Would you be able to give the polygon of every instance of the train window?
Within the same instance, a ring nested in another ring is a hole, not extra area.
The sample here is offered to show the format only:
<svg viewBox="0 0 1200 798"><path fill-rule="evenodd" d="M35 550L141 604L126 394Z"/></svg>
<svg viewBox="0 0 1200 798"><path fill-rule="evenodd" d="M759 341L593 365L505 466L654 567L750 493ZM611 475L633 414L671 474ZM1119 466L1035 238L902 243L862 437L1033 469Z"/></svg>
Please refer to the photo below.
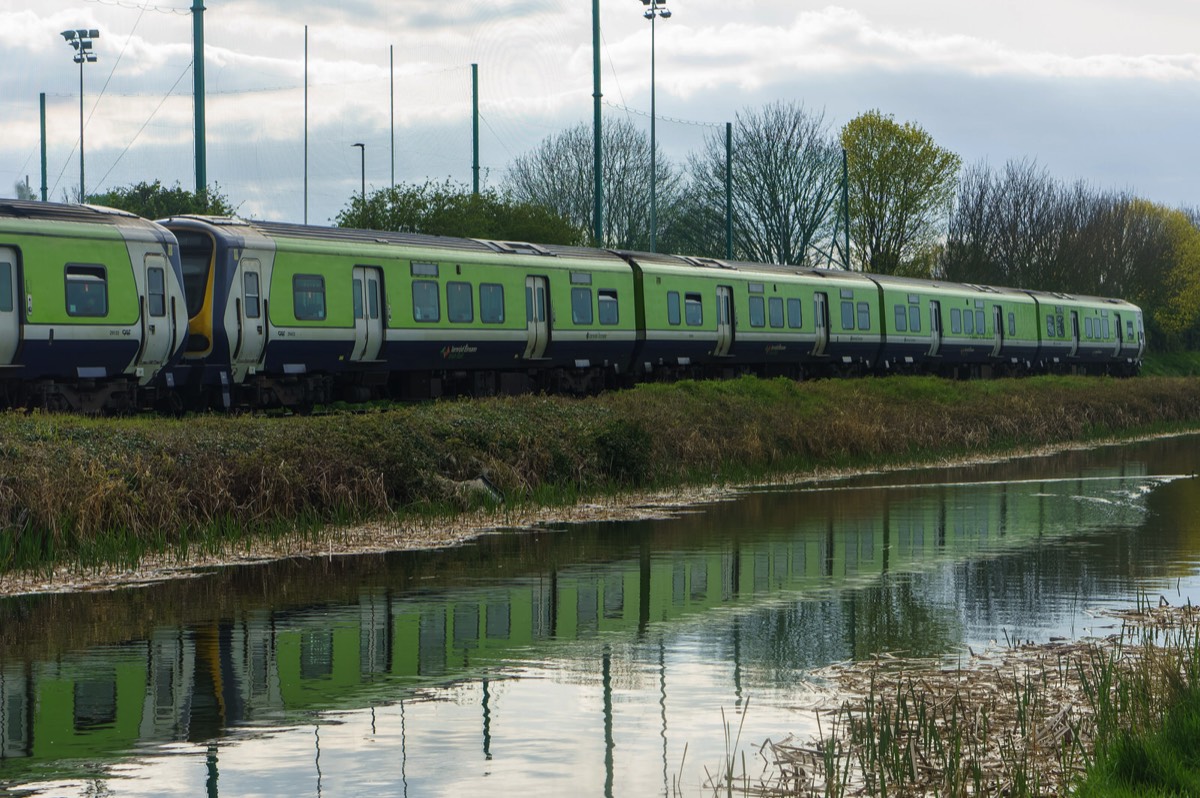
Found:
<svg viewBox="0 0 1200 798"><path fill-rule="evenodd" d="M1016 336L1016 327L1015 312L1008 312L1008 332L1010 336Z"/></svg>
<svg viewBox="0 0 1200 798"><path fill-rule="evenodd" d="M66 268L66 294L67 308L69 316L103 317L108 315L107 284L105 268L99 265L68 264Z"/></svg>
<svg viewBox="0 0 1200 798"><path fill-rule="evenodd" d="M1103 318L1103 338L1108 341L1112 336L1110 322L1108 318Z"/></svg>
<svg viewBox="0 0 1200 798"><path fill-rule="evenodd" d="M505 321L504 305L504 290L501 284L480 284L479 291L480 318L483 323L499 324Z"/></svg>
<svg viewBox="0 0 1200 798"><path fill-rule="evenodd" d="M1091 339L1093 336L1093 326L1091 317L1085 317L1084 322L1084 334L1086 338Z"/></svg>
<svg viewBox="0 0 1200 798"><path fill-rule="evenodd" d="M703 312L701 295L689 293L685 295L685 321L688 326L701 326L703 323Z"/></svg>
<svg viewBox="0 0 1200 798"><path fill-rule="evenodd" d="M598 320L601 325L615 325L619 323L619 306L617 298L617 291L609 289L600 289L598 292Z"/></svg>
<svg viewBox="0 0 1200 798"><path fill-rule="evenodd" d="M672 291L667 293L667 317L669 325L677 325L681 324L681 316L680 297L678 292Z"/></svg>
<svg viewBox="0 0 1200 798"><path fill-rule="evenodd" d="M324 277L316 275L298 275L293 276L293 290L294 312L296 320L324 320L326 315Z"/></svg>
<svg viewBox="0 0 1200 798"><path fill-rule="evenodd" d="M1065 331L1064 316L1056 316L1057 337L1065 337L1066 335Z"/></svg>
<svg viewBox="0 0 1200 798"><path fill-rule="evenodd" d="M970 310L963 311L963 333L967 335L975 335L975 324L974 313Z"/></svg>
<svg viewBox="0 0 1200 798"><path fill-rule="evenodd" d="M765 304L764 297L755 295L749 297L749 319L751 327L764 327L766 323L765 314Z"/></svg>
<svg viewBox="0 0 1200 798"><path fill-rule="evenodd" d="M956 308L952 308L950 313L951 319L951 329L952 333L962 333L962 314L960 309Z"/></svg>
<svg viewBox="0 0 1200 798"><path fill-rule="evenodd" d="M368 290L368 310L369 318L374 320L380 318L380 310L379 283L377 279L370 279L367 284Z"/></svg>
<svg viewBox="0 0 1200 798"><path fill-rule="evenodd" d="M904 305L895 305L894 308L895 321L894 325L897 332L907 332L907 307Z"/></svg>
<svg viewBox="0 0 1200 798"><path fill-rule="evenodd" d="M842 328L845 330L854 330L855 326L854 303L849 301L841 301L841 316Z"/></svg>
<svg viewBox="0 0 1200 798"><path fill-rule="evenodd" d="M425 280L413 280L412 287L413 317L414 321L426 323L438 322L440 318L439 286L437 282Z"/></svg>
<svg viewBox="0 0 1200 798"><path fill-rule="evenodd" d="M1055 336L1055 330L1054 315L1046 315L1047 329L1047 334L1049 338Z"/></svg>
<svg viewBox="0 0 1200 798"><path fill-rule="evenodd" d="M866 302L859 302L857 306L858 322L858 328L861 330L869 330L871 327L870 304Z"/></svg>
<svg viewBox="0 0 1200 798"><path fill-rule="evenodd" d="M352 281L353 318L357 320L365 319L365 313L362 293L363 285L361 279L355 277Z"/></svg>
<svg viewBox="0 0 1200 798"><path fill-rule="evenodd" d="M448 282L446 287L447 299L447 310L448 320L453 323L470 323L474 321L473 294L471 284L464 282Z"/></svg>
<svg viewBox="0 0 1200 798"><path fill-rule="evenodd" d="M768 299L768 317L769 323L772 328L782 328L784 325L784 308L783 299L779 297L772 297Z"/></svg>
<svg viewBox="0 0 1200 798"><path fill-rule="evenodd" d="M987 333L987 327L985 321L983 310L975 310L975 327L977 334L983 335Z"/></svg>
<svg viewBox="0 0 1200 798"><path fill-rule="evenodd" d="M165 272L163 268L150 266L147 270L147 301L149 314L153 317L162 317L166 315L165 289Z"/></svg>
<svg viewBox="0 0 1200 798"><path fill-rule="evenodd" d="M13 299L13 286L12 288L13 264L6 262L0 262L0 311L6 312L10 312L14 310Z"/></svg>
<svg viewBox="0 0 1200 798"><path fill-rule="evenodd" d="M792 329L800 329L802 326L802 304L800 299L796 298L789 298L787 301L787 319L788 327Z"/></svg>
<svg viewBox="0 0 1200 798"><path fill-rule="evenodd" d="M909 306L909 332L921 332L921 317L919 305L914 304Z"/></svg>
<svg viewBox="0 0 1200 798"><path fill-rule="evenodd" d="M592 325L593 319L592 292L590 288L574 287L571 291L572 322L577 325Z"/></svg>
<svg viewBox="0 0 1200 798"><path fill-rule="evenodd" d="M247 318L256 319L261 316L261 298L259 273L247 270L244 274L244 290L245 314ZM161 314L155 314L152 309L152 315L165 315Z"/></svg>

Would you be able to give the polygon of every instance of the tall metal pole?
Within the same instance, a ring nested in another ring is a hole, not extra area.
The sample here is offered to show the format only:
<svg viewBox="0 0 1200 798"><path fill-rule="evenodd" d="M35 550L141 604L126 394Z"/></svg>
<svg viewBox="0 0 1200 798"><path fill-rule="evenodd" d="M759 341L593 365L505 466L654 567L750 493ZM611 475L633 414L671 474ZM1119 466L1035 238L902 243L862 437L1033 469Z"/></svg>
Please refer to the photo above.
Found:
<svg viewBox="0 0 1200 798"><path fill-rule="evenodd" d="M592 0L593 38L594 158L593 173L594 191L593 203L594 241L595 246L603 246L604 241L603 202L602 140L601 135L601 106L600 31L599 0Z"/></svg>
<svg viewBox="0 0 1200 798"><path fill-rule="evenodd" d="M726 229L726 259L733 259L733 215L732 192L732 123L726 122L726 158L725 181Z"/></svg>
<svg viewBox="0 0 1200 798"><path fill-rule="evenodd" d="M46 120L46 95L44 92L40 94L40 118L41 140L40 152L41 158L41 201L46 202L48 198L47 173L47 153Z"/></svg>
<svg viewBox="0 0 1200 798"><path fill-rule="evenodd" d="M79 59L80 110L80 194L79 201L81 204L86 202L84 159L84 84L83 67L86 59Z"/></svg>
<svg viewBox="0 0 1200 798"><path fill-rule="evenodd" d="M365 143L356 143L351 146L356 147L360 149L361 161L361 194L365 215L366 209L365 173Z"/></svg>
<svg viewBox="0 0 1200 798"><path fill-rule="evenodd" d="M309 107L308 86L309 64L308 39L308 26L305 24L304 33L304 177L303 181L304 187L303 218L304 224L308 225L309 179L309 132L308 125Z"/></svg>
<svg viewBox="0 0 1200 798"><path fill-rule="evenodd" d="M656 106L655 61L655 35L656 21L655 4L651 2L651 32L652 36L651 57L651 134L650 151L651 173L650 222L650 252L656 252L656 233L657 227L656 204Z"/></svg>
<svg viewBox="0 0 1200 798"><path fill-rule="evenodd" d="M842 149L842 207L845 245L844 252L844 262L843 266L846 270L851 268L850 235L849 186L848 173L848 158L846 150Z"/></svg>
<svg viewBox="0 0 1200 798"><path fill-rule="evenodd" d="M195 150L196 190L198 195L206 195L207 191L205 122L204 36L203 19L204 6L202 0L193 0L192 10L193 18L193 53Z"/></svg>
<svg viewBox="0 0 1200 798"><path fill-rule="evenodd" d="M478 196L480 188L479 137L479 98L478 75L478 64L473 63L471 67L472 75L472 93L473 165L472 169L473 175L473 193Z"/></svg>
<svg viewBox="0 0 1200 798"><path fill-rule="evenodd" d="M391 180L390 185L393 189L396 185L395 172L395 105L394 82L394 45L389 45L389 69L390 79L389 86L390 108L390 125L389 123L390 137Z"/></svg>

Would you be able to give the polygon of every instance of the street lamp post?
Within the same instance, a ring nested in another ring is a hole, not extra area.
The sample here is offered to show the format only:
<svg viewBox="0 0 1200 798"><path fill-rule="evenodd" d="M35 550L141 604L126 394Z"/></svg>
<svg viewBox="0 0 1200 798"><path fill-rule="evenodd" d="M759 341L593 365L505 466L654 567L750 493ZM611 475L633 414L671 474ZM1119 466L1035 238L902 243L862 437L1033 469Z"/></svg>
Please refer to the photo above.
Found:
<svg viewBox="0 0 1200 798"><path fill-rule="evenodd" d="M95 63L98 57L92 50L94 42L99 36L99 31L95 29L75 29L60 32L62 36L75 51L74 62L80 65L80 131L79 135L80 157L80 203L86 202L85 183L84 138L84 76L83 67L85 63Z"/></svg>
<svg viewBox="0 0 1200 798"><path fill-rule="evenodd" d="M365 215L366 209L365 174L365 143L356 143L351 146L356 147L360 149L361 163L361 194L363 205L363 211Z"/></svg>
<svg viewBox="0 0 1200 798"><path fill-rule="evenodd" d="M651 22L651 135L650 144L651 184L650 207L650 252L656 252L656 234L657 230L656 201L656 106L655 81L655 24L656 18L669 19L673 13L665 6L666 0L641 0L646 9L642 15Z"/></svg>

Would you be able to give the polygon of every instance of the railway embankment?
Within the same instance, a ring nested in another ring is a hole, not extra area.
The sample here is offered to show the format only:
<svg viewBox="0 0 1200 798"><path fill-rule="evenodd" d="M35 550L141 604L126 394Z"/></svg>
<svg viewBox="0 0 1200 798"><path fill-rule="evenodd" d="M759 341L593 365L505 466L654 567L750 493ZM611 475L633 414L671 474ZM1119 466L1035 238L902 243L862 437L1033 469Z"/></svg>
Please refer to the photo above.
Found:
<svg viewBox="0 0 1200 798"><path fill-rule="evenodd" d="M517 508L570 506L623 492L760 481L782 474L813 475L838 470L918 463L1200 427L1200 378L1150 377L1127 380L1059 377L965 382L919 377L802 382L751 379L652 385L585 399L531 396L455 400L298 416L221 416L98 418L32 413L0 414L0 584L16 575L118 567L134 569L151 559L185 563L250 549L263 540L300 540L343 552L337 532L360 524L385 529L395 547L410 546L403 529L433 523L448 529L490 507L495 526L521 521Z"/></svg>

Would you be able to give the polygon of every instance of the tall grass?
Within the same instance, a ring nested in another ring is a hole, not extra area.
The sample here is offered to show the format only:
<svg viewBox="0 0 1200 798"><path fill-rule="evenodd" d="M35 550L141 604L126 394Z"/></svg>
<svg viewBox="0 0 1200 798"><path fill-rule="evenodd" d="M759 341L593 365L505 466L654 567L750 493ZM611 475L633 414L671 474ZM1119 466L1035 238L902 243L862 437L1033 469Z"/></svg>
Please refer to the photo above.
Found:
<svg viewBox="0 0 1200 798"><path fill-rule="evenodd" d="M508 504L568 502L607 491L758 478L774 472L899 462L1200 423L1200 380L1045 378L968 383L917 377L805 382L748 379L646 386L583 400L537 396L434 402L356 414L338 413L312 417L197 416L178 420L156 418L98 419L41 414L0 413L0 572L67 562L133 564L150 552L186 552L240 545L248 540L336 522L455 512L488 503L489 496L463 487L482 476Z"/></svg>

